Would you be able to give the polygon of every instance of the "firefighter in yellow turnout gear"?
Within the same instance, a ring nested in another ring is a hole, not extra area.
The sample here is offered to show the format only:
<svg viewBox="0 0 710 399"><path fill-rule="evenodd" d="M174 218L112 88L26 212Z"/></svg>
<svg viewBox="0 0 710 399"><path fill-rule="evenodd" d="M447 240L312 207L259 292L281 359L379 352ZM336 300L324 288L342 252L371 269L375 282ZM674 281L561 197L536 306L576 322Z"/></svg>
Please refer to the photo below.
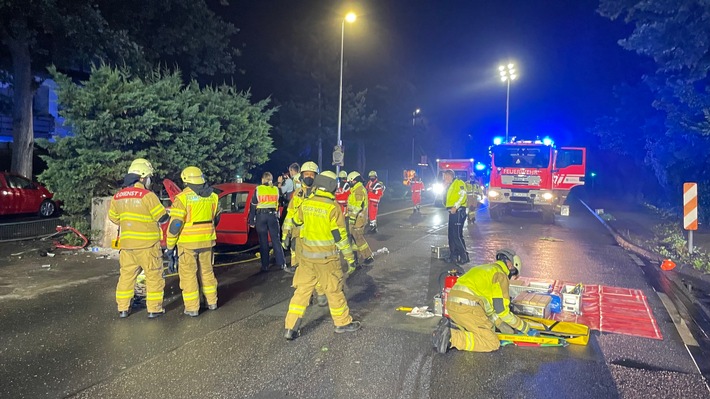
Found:
<svg viewBox="0 0 710 399"><path fill-rule="evenodd" d="M292 340L299 336L302 319L316 284L320 283L326 296L335 327L335 332L340 333L358 331L361 322L352 320L343 290L343 277L338 250L341 252L349 265L354 264L354 257L347 237L344 216L335 200L334 193L337 185L335 172L325 171L316 177L314 182L315 194L304 201L293 218L294 224L301 226L300 236L302 248L300 252L300 264L295 273L292 284L295 289L285 320L285 339Z"/></svg>
<svg viewBox="0 0 710 399"><path fill-rule="evenodd" d="M352 237L353 249L358 255L358 261L368 265L374 261L372 252L364 236L364 231L367 220L366 211L368 203L368 194L366 189L363 184L364 180L358 172L354 171L349 174L347 178L350 183L350 194L348 198L349 232ZM355 272L354 266L351 270L349 267L348 273Z"/></svg>
<svg viewBox="0 0 710 399"><path fill-rule="evenodd" d="M116 289L116 301L120 318L128 317L130 313L131 300L134 296L134 290L136 279L142 268L145 272L147 293L146 302L149 318L156 318L164 314L163 299L165 282L162 276L162 256L160 247L161 231L159 224L167 222L168 216L157 196L149 190L154 169L146 159L136 159L129 168L121 190L115 194L110 204L109 219L114 223L119 225L120 274Z"/></svg>
<svg viewBox="0 0 710 399"><path fill-rule="evenodd" d="M184 169L181 174L181 179L187 187L179 194L175 198L170 211L171 220L168 228L167 243L168 251L176 251L176 244L179 263L178 271L185 309L184 314L194 317L199 315L200 299L200 285L209 310L217 309L217 282L213 269L213 248L216 238L216 232L215 227L218 223L218 197L211 187L207 186L201 170L193 165Z"/></svg>
<svg viewBox="0 0 710 399"><path fill-rule="evenodd" d="M501 346L495 331L495 327L506 333L513 333L516 329L519 333L535 336L540 333L532 328L524 321L510 311L509 279L519 275L522 263L514 251L507 249L497 250L495 263L475 266L458 279L448 296L446 306L451 319L457 326L453 329L448 318L443 318L433 335L433 345L439 353L445 353L451 346L463 351L488 352L496 350Z"/></svg>

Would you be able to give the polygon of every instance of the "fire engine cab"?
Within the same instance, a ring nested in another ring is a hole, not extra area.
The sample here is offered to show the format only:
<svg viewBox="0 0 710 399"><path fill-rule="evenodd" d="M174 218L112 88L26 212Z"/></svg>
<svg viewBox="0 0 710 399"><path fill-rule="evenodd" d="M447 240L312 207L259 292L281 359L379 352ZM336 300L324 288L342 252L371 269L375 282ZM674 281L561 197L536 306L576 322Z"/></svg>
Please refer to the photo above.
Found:
<svg viewBox="0 0 710 399"><path fill-rule="evenodd" d="M503 142L498 138L490 148L491 166L490 182L488 193L490 219L497 221L513 210L532 210L541 212L546 223L553 223L555 214L559 213L573 187L583 185L586 171L586 149L579 147L566 147L556 148L552 140L546 137L544 140Z"/></svg>

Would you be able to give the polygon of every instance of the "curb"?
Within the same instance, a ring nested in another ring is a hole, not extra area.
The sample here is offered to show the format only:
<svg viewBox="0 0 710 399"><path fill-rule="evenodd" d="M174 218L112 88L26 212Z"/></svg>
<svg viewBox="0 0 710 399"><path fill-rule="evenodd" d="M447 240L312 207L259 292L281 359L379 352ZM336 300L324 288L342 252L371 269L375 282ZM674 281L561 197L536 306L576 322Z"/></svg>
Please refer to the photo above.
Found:
<svg viewBox="0 0 710 399"><path fill-rule="evenodd" d="M612 227L603 219L586 203L581 199L579 200L589 211L611 234L619 246L627 250L657 263L663 262L663 257L645 248L636 245L627 240ZM664 277L673 284L672 289L677 293L682 293L683 297L694 305L703 312L706 320L710 320L710 309L701 302L689 291L676 272L671 271L660 274L660 267L653 265L651 267L658 269L660 276ZM685 265L678 265L681 267L692 267Z"/></svg>

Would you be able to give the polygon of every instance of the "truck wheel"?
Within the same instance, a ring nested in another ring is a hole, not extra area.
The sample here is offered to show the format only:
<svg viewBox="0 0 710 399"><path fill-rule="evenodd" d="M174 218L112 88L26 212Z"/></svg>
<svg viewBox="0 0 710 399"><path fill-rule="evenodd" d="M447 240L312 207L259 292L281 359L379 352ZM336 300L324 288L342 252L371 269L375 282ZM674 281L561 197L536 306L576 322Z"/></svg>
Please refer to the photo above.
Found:
<svg viewBox="0 0 710 399"><path fill-rule="evenodd" d="M555 213L552 211L543 211L542 215L543 223L548 224L554 224L555 218Z"/></svg>
<svg viewBox="0 0 710 399"><path fill-rule="evenodd" d="M489 208L489 212L490 218L494 221L500 221L502 218L503 214L503 210L499 207L491 207Z"/></svg>

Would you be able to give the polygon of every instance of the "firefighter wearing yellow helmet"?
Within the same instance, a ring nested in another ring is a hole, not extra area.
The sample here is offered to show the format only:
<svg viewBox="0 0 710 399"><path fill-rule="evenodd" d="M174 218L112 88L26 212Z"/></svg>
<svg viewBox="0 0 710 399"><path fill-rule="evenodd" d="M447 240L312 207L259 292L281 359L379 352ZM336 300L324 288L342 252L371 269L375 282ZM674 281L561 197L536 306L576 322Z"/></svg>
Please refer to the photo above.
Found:
<svg viewBox="0 0 710 399"><path fill-rule="evenodd" d="M354 332L360 328L360 322L354 321L350 315L348 306L343 290L343 277L338 250L342 254L350 267L355 262L346 231L344 217L335 200L334 193L337 187L337 177L334 172L326 171L317 176L313 183L315 190L314 195L305 199L297 211L293 219L294 224L301 227L300 235L302 246L300 265L296 270L293 280L294 294L291 299L285 321L285 339L292 340L299 336L301 321L317 283L322 285L335 326L335 333Z"/></svg>
<svg viewBox="0 0 710 399"><path fill-rule="evenodd" d="M300 239L299 235L300 231L300 227L293 225L293 218L296 212L304 200L312 194L312 186L315 178L319 171L318 165L314 162L308 161L301 166L301 170L299 174L299 179L301 186L295 190L287 207L281 236L282 246L285 249L291 249L291 265L286 271L292 273L294 272L299 263L299 257L300 247L299 243Z"/></svg>
<svg viewBox="0 0 710 399"><path fill-rule="evenodd" d="M523 334L534 336L540 333L536 330L531 328L528 323L521 319L510 311L509 280L519 276L522 265L521 258L511 249L501 249L496 252L496 262L473 267L459 278L449 292L445 306L451 319L460 328L452 329L448 318L444 317L433 334L433 344L438 353L444 353L451 347L464 351L487 352L497 350L501 345L493 326L506 333L512 333L516 330Z"/></svg>
<svg viewBox="0 0 710 399"><path fill-rule="evenodd" d="M194 317L199 316L200 300L200 293L204 295L208 309L212 310L217 309L217 282L213 269L213 249L216 239L216 226L219 221L218 196L210 186L206 184L202 171L194 166L189 166L182 171L181 178L186 187L181 193L176 196L171 208L167 239L168 255L177 255L179 262L178 272L184 305L184 314Z"/></svg>
<svg viewBox="0 0 710 399"><path fill-rule="evenodd" d="M353 171L346 177L351 187L349 196L347 202L348 206L349 232L352 238L352 249L358 253L358 261L367 265L373 262L373 254L364 236L364 230L366 223L366 211L368 200L368 194L363 184L362 176L358 172ZM355 270L348 270L349 274Z"/></svg>
<svg viewBox="0 0 710 399"><path fill-rule="evenodd" d="M136 278L141 268L145 271L147 292L146 301L149 319L163 315L164 280L162 276L162 268L160 242L162 232L158 224L167 222L168 216L165 209L155 194L149 190L154 169L148 160L140 158L133 161L124 177L123 188L114 195L110 204L109 219L119 226L120 236L118 245L120 250L119 262L120 266L120 274L116 289L116 301L120 318L128 317L130 313L131 300L134 296Z"/></svg>
<svg viewBox="0 0 710 399"><path fill-rule="evenodd" d="M369 180L365 186L368 193L368 215L370 222L370 231L377 233L377 217L379 204L385 190L385 186L378 178L376 171L373 170L368 173Z"/></svg>

